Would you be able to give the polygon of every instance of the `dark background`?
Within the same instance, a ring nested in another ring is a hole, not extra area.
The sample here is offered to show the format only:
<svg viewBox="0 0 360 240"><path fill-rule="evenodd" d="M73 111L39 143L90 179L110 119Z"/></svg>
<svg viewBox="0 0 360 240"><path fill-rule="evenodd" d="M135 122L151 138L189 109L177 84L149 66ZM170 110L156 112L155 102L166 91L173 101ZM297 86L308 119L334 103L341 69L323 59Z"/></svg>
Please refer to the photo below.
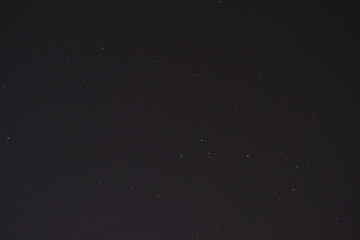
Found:
<svg viewBox="0 0 360 240"><path fill-rule="evenodd" d="M359 191L356 142L358 138L357 120L360 36L359 5L348 1L334 3L314 1L144 1L136 0L90 3L85 0L36 2L6 1L1 3L0 87L1 239L285 239L355 239L358 234L356 195Z"/></svg>

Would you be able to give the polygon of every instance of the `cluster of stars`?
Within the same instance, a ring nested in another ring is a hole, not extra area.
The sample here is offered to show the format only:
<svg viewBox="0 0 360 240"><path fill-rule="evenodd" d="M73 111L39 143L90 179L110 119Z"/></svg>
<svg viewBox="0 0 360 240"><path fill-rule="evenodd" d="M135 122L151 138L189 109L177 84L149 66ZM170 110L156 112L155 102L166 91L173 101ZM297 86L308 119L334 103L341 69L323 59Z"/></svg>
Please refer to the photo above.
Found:
<svg viewBox="0 0 360 240"><path fill-rule="evenodd" d="M264 173L269 173L263 175L267 175L263 178L266 179L266 177L268 177L275 180L274 182L266 183L267 185L264 187L265 184L261 181L260 186L255 184L257 184L257 178L254 182L254 178L258 176L257 175L253 176L252 173L246 176L247 172L246 171L248 167L250 169L254 165L257 169L260 168L263 163L260 159L260 154L254 151L250 148L246 150L243 150L236 152L236 163L230 162L228 166L224 165L229 163L228 162L226 158L221 164L223 164L223 165L216 165L217 163L217 159L221 157L221 149L217 149L217 148L216 144L213 144L215 146L208 146L210 142L212 143L212 139L210 134L202 132L194 138L193 135L190 139L191 145L195 145L195 151L193 152L200 152L200 155L204 163L206 161L206 165L210 166L209 169L210 174L211 172L211 174L219 169L222 169L218 172L220 173L212 174L215 176L219 176L219 183L220 181L222 183L226 181L230 178L226 178L229 176L222 176L222 174L225 175L229 172L232 173L231 170L226 169L226 167L230 168L233 166L238 167L236 166L240 166L240 164L238 163L244 164L244 165L242 165L241 164L241 168L244 166L244 168L239 171L236 171L239 169L235 168L234 172L240 176L232 177L231 175L231 179L232 180L231 184L227 184L229 185L233 184L236 193L241 192L241 194L247 193L247 191L249 191L248 195L244 195L251 199L247 202L245 202L245 205L248 204L258 197L257 195L260 191L260 195L262 193L271 194L269 198L271 202L275 203L275 205L285 205L289 198L296 198L293 196L296 196L301 193L303 189L307 187L307 184L304 184L306 179L306 183L311 183L310 179L308 178L307 177L306 172L309 171L316 166L315 162L312 162L311 158L294 160L292 156L288 154L288 150L285 145L285 147L283 148L279 147L280 148L285 150L283 152L279 151L278 153L278 157L276 153L274 154L277 159L279 163L280 167L277 167L275 163L270 162L265 164L273 164L273 166L276 166L271 170L265 169ZM160 171L159 170L160 174L158 173L158 169L154 170L156 168L151 169L150 173L145 173L152 176L156 174L153 172L156 172L157 176L158 177L163 180L162 178L165 178L165 183L161 183L160 187L155 184L151 185L152 187L150 193L147 193L146 197L152 201L148 201L150 202L155 202L159 205L167 201L167 200L171 194L170 194L163 189L173 189L177 188L181 188L177 186L180 185L180 182L186 182L181 179L185 179L187 176L187 174L190 175L193 173L188 174L188 173L181 175L182 173L179 174L179 172L184 171L184 172L187 170L182 170L187 168L189 169L193 168L194 169L199 166L193 165L186 165L185 166L186 162L190 162L192 161L184 161L191 157L192 151L187 149L186 146L176 146L178 150L175 150L169 154L171 157L173 161L171 164L174 162L179 165L180 165L179 169L184 168L180 170L176 169L175 173L172 175L171 170L166 169L166 174L163 174L165 175L169 173L167 171L171 172L168 174L172 176L170 177L166 176L166 179L164 176L158 176L159 175L162 175L162 172ZM255 59L255 65L259 66L261 67L256 67L248 74L250 75L252 80L254 80L254 79L259 83L260 83L270 76L270 71L267 71L267 65L271 63L272 59L271 58L267 56L261 55L261 57L260 56L256 58ZM226 101L221 100L215 103L217 109L222 109L219 111L229 113L229 116L234 117L234 119L237 118L243 114L245 115L246 110L247 106L244 105L247 103L243 103L239 101L233 101L233 99L231 99L231 103L225 102L229 100L226 99ZM165 52L165 55L161 56L156 54L157 53L151 53L151 55L146 57L145 65L149 68L156 69L159 67L157 66L163 66L160 64L166 64L168 59L169 54L168 56ZM125 183L125 187L123 187L123 191L130 196L134 197L135 195L136 197L139 193L139 197L142 187L140 187L145 185L145 184L145 183L139 181L139 182L131 180L127 183ZM105 174L101 175L97 175L96 173L93 173L90 183L91 187L101 189L103 188L110 183L111 178L106 176ZM204 72L202 68L191 68L190 72L186 72L186 79L190 82L194 82L198 84L202 80L201 78L206 76L206 72L205 70ZM184 86L179 87L179 83L174 81L175 83L174 85L172 81L166 88L163 92L164 92L168 95L171 95L172 100L175 99L181 99L181 97L179 97L184 89L187 89L185 88L186 87L182 88ZM107 45L107 41L102 41L100 42L105 43L107 51L105 53L105 46L97 43L93 48L92 50L99 56L105 56L103 55L112 49L111 45ZM71 60L75 58L76 54L74 56L70 50L65 50L65 54L60 54L56 57L61 60L63 64L68 64L72 62ZM231 137L237 137L242 134L242 128L241 124L235 125L237 124L232 124L234 125L231 125L227 133L230 133ZM82 77L77 79L77 84L81 85L81 86L86 84L87 83L88 84L82 88L85 89L90 89L89 84L90 83L94 83L95 81L89 77L81 75ZM183 188L186 188L187 186L186 184L190 185L194 182L199 183L203 183L202 181L207 178L207 174L206 177L205 177L198 175L196 177L190 176L192 177L188 178L186 183ZM6 135L2 137L4 142L9 142L8 146L9 146L16 145L12 143L15 143L17 139L21 139L19 135L11 135L11 133L10 132L10 136L6 136ZM291 46L290 44L282 45L284 43L280 43L276 48L278 52L282 52L281 56L289 54L289 47L287 46ZM278 221L271 221L276 219L277 220L282 218L281 214L275 210L265 218L270 222L275 223ZM318 118L322 116L320 110L318 113L316 110L314 114L313 110L305 113L306 118L309 119L315 118L317 120ZM214 37L212 36L216 36L216 32L209 31L209 33L205 34L203 32L199 34L201 40L204 41L210 42L209 36ZM43 48L39 47L34 48L36 47L34 45L30 46L30 51L32 55L38 57L41 55ZM251 13L244 15L245 21L246 23L246 19L247 17L249 21L250 20L254 19L255 15L255 10L259 9L252 6L251 10L250 7L247 11ZM189 235L187 235L193 238L200 238L200 233L202 237L206 234L203 233L205 232L198 230L202 228L197 228L197 230L195 231L191 231ZM135 76L134 79L129 80L130 82L131 83L125 82L124 86L128 85L129 86L135 86L134 89L136 89L136 85L137 86L141 85L141 80L135 79ZM329 218L331 222L339 223L343 219L341 215L333 216L336 214L332 214ZM89 228L95 226L96 224L91 223L86 223L88 220L87 218L87 221L83 221L82 224L81 228L84 228L84 224L85 222L85 228ZM127 116L123 117L121 110L115 118L116 120L120 120L120 121L115 122L117 123L121 122L121 120L127 118L125 117ZM219 1L215 1L211 4L215 5L216 10L217 9L223 9L217 5L223 4L223 0L217 0ZM303 102L304 103L308 105L312 105L313 101L312 99L308 99L304 97L301 98ZM81 162L85 157L85 153L80 159L79 155L75 155L75 161L73 162ZM115 79L115 75L118 75L116 74L112 75L113 73L112 71L108 72L109 71L106 72L107 76L108 76L110 72L111 78L111 79ZM150 234L155 234L156 237L159 237L159 229L155 229L157 230L155 233L154 229ZM253 190L249 190L246 188L253 188L251 187L256 186L256 191L259 191L257 192L250 192ZM142 99L143 95L137 99L135 95L135 97L131 99L134 100L133 102L137 103L138 99ZM215 225L216 227L217 228L212 227L213 232L214 231L220 231L220 227ZM194 192L190 192L192 193L187 195L191 196L189 198L194 196L195 195L196 195L195 189ZM2 87L4 89L8 87L5 82L4 84L3 82ZM246 228L250 227L246 224L241 225ZM223 225L221 225L223 231L227 228ZM214 182L218 180L218 179L210 179L212 180L208 182L214 181ZM249 140L249 142L253 139L245 139L244 143L245 142ZM242 189L236 189L240 184ZM241 148L245 148L247 147L241 146L235 146ZM70 155L69 159L70 157L73 160L74 155ZM233 192L229 193L230 191L225 194L231 195L232 193ZM264 58L268 60L266 60L266 66L265 64L265 60L261 58L266 57ZM124 105L128 104L127 103L125 99L124 101ZM234 145L238 143L235 142L237 141L233 141L232 143L234 142ZM111 129L109 128L109 133L113 130ZM162 236L163 235L163 231L160 231ZM77 99L78 96L75 96L74 99ZM208 169L205 168L204 172L208 170ZM281 180L286 180L286 182L285 183ZM262 5L263 4L261 0L260 5ZM76 7L80 4L76 3ZM9 88L13 87L9 84ZM50 43L50 40L47 40L48 43ZM113 67L112 67L113 70L117 68ZM278 182L283 182L279 185ZM78 49L78 44L77 46L75 49ZM168 168L170 169L174 166L172 166ZM283 76L285 74L283 74L279 76ZM248 182L252 184L253 185L248 184ZM134 186L136 186L136 191L134 187ZM320 192L320 189L316 191ZM216 194L221 195L218 192ZM277 147L274 149L278 149L278 146ZM222 173L221 171L225 172L226 173ZM208 159L213 159L211 160L206 160ZM164 166L160 166L159 168L160 168ZM293 194L292 192L297 192ZM157 199L162 199L160 200L155 200ZM286 79L286 76L283 78ZM178 95L173 95L173 94L177 94ZM314 121L316 120L313 120L309 122ZM164 187L164 186L168 186L169 187ZM277 201L281 201L282 202L277 202ZM267 59L271 59L271 61L269 60ZM304 94L304 96L308 96L306 95ZM157 96L153 98L155 99ZM240 178L241 176L241 180L239 180ZM205 180L203 181L207 183ZM231 197L225 196L229 198ZM225 97L222 98L226 98L226 95ZM245 164L249 164L247 165L246 166ZM260 173L262 170L261 168ZM134 106L129 107L130 108ZM240 144L238 144L238 145L242 145ZM239 165L235 165L237 164L239 164ZM213 169L210 168L213 167ZM243 170L243 172L240 171ZM144 184L144 185L142 185L140 184ZM205 189L204 192L206 192ZM185 194L184 194L184 195L188 196ZM181 197L178 198L181 199ZM221 221L220 224L222 224ZM225 4L224 7L225 9ZM121 81L120 79L119 82ZM192 100L195 101L197 100ZM93 104L96 105L98 104ZM219 122L221 121L220 119ZM250 154L251 154L251 158L250 155ZM145 172L147 171L146 169ZM237 179L235 180L232 179ZM254 184L252 183L255 182ZM135 184L133 185L130 184ZM209 187L210 188L213 186ZM225 188L228 186L224 187ZM201 191L203 190L202 188ZM177 194L180 195L182 194Z"/></svg>

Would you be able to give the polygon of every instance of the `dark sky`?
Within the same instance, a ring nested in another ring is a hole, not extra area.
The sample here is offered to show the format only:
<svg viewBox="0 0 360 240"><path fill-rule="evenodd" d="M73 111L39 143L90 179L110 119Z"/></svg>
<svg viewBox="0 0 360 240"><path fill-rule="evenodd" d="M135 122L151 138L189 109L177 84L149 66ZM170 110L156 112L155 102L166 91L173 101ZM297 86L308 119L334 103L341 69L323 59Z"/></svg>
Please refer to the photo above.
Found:
<svg viewBox="0 0 360 240"><path fill-rule="evenodd" d="M90 3L81 0L35 3L7 0L0 4L0 133L1 239L62 240L84 239L171 240L199 239L214 240L254 240L355 239L359 229L354 217L358 218L356 194L360 188L355 164L359 157L355 147L359 134L357 121L360 39L360 6L348 1L334 3L314 1L162 1L137 0Z"/></svg>

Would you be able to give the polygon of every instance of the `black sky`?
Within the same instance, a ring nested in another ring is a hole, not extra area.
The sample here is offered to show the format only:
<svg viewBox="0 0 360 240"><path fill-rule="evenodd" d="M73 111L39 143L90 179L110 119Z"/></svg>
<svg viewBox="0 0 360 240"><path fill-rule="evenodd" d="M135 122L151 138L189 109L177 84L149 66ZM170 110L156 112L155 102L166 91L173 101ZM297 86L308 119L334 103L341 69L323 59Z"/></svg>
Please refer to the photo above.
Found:
<svg viewBox="0 0 360 240"><path fill-rule="evenodd" d="M91 3L75 0L41 3L5 1L1 3L0 24L0 109L1 239L226 239L328 239L355 239L358 234L357 224L358 212L356 195L359 191L358 174L356 169L358 130L357 122L360 39L359 5L352 2L274 1L118 1Z"/></svg>

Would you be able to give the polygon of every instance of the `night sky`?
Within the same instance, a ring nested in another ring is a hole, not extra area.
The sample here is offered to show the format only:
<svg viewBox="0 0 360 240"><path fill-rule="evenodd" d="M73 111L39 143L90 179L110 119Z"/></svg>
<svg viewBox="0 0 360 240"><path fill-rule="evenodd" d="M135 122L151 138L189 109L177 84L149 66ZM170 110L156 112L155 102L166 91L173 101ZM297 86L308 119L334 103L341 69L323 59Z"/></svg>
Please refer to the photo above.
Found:
<svg viewBox="0 0 360 240"><path fill-rule="evenodd" d="M134 0L91 3L79 0L36 3L6 0L0 4L0 135L1 239L62 240L84 239L165 240L203 239L208 240L255 240L356 239L359 230L357 194L360 188L356 163L359 158L356 146L359 131L357 115L359 104L357 82L360 78L360 5L354 2L284 1L158 1Z"/></svg>

